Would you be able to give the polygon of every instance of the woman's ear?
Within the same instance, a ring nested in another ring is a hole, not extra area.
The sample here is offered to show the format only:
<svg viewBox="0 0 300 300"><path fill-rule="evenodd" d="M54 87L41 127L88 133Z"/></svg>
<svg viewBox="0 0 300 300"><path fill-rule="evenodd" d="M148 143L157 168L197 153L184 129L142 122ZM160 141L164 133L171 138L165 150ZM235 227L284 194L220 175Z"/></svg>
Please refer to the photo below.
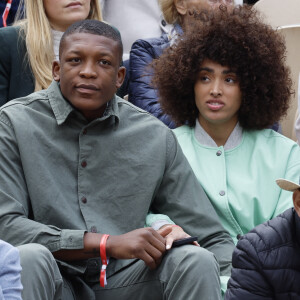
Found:
<svg viewBox="0 0 300 300"><path fill-rule="evenodd" d="M293 201L295 210L300 218L300 189L299 189L295 191L294 190L293 197Z"/></svg>
<svg viewBox="0 0 300 300"><path fill-rule="evenodd" d="M177 10L179 14L184 15L188 14L187 13L187 7L186 0L174 0L174 3Z"/></svg>

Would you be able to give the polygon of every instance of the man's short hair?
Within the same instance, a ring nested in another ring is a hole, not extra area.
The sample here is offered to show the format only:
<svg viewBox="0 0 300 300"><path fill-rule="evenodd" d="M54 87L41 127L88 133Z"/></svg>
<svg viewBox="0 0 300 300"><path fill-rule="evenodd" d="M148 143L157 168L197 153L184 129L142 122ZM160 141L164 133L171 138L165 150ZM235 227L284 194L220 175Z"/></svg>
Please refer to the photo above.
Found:
<svg viewBox="0 0 300 300"><path fill-rule="evenodd" d="M120 33L116 28L109 25L107 23L96 20L93 20L87 19L80 21L76 22L69 27L67 29L64 33L61 39L59 49L59 58L61 58L61 56L63 49L65 40L68 36L73 34L76 33L87 33L106 37L115 41L118 42L120 54L120 64L122 60L123 48L123 46Z"/></svg>

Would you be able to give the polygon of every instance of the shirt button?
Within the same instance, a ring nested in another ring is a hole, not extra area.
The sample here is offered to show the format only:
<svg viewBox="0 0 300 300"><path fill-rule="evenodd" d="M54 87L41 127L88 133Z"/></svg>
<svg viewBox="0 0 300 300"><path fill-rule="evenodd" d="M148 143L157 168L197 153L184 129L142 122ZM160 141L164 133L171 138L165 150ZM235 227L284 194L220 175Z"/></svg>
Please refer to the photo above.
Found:
<svg viewBox="0 0 300 300"><path fill-rule="evenodd" d="M81 198L82 203L85 203L83 204L87 203L87 199L84 197Z"/></svg>
<svg viewBox="0 0 300 300"><path fill-rule="evenodd" d="M161 23L163 26L166 26L167 24L165 20L162 20Z"/></svg>
<svg viewBox="0 0 300 300"><path fill-rule="evenodd" d="M222 153L221 149L220 151L219 149L216 153L217 156L220 156Z"/></svg>
<svg viewBox="0 0 300 300"><path fill-rule="evenodd" d="M238 234L237 237L238 241L241 237L241 234Z"/></svg>
<svg viewBox="0 0 300 300"><path fill-rule="evenodd" d="M86 135L87 133L87 129L84 129L82 133L84 134L82 135Z"/></svg>
<svg viewBox="0 0 300 300"><path fill-rule="evenodd" d="M92 226L91 228L91 232L94 233L98 232L97 231L97 230L96 226Z"/></svg>
<svg viewBox="0 0 300 300"><path fill-rule="evenodd" d="M225 195L225 191L221 190L219 193L220 196L224 196Z"/></svg>
<svg viewBox="0 0 300 300"><path fill-rule="evenodd" d="M84 169L87 165L87 162L86 161L82 161L81 164L81 165Z"/></svg>

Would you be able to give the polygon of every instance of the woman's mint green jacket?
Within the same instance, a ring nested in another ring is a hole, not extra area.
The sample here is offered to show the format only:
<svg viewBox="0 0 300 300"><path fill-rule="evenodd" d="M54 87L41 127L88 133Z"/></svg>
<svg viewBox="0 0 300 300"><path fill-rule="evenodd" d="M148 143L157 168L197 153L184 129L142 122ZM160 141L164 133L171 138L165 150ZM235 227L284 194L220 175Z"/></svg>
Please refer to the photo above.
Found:
<svg viewBox="0 0 300 300"><path fill-rule="evenodd" d="M237 236L245 234L257 225L275 217L293 205L291 193L280 189L274 181L279 178L285 178L299 183L300 171L300 146L284 136L269 129L254 131L243 131L242 141L237 147L224 151L224 147L210 147L201 145L195 138L194 129L184 125L174 130L182 149L199 181L204 189L217 212L225 229L229 232L234 241L237 242ZM162 216L151 215L147 216L147 226L157 218L162 218Z"/></svg>
<svg viewBox="0 0 300 300"><path fill-rule="evenodd" d="M201 145L195 137L193 128L184 125L174 130L182 149L199 181L207 194L218 214L224 227L228 231L235 242L237 242L237 237L246 233L256 226L278 215L293 205L291 193L280 189L274 180L281 178L299 182L300 172L300 147L293 141L270 129L251 131L244 130L241 143L235 148L224 151L224 147L209 147Z"/></svg>

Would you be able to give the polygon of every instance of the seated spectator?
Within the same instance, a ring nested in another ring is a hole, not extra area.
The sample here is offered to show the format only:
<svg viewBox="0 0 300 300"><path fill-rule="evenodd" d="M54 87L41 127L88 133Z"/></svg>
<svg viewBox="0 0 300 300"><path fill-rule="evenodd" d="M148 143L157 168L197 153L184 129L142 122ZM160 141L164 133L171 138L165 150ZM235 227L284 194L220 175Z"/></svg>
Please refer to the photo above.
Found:
<svg viewBox="0 0 300 300"><path fill-rule="evenodd" d="M0 29L0 106L12 99L25 96L31 93L48 87L52 80L51 68L53 60L58 58L58 48L60 39L63 33L69 25L79 20L87 19L102 19L98 0L82 0L80 5L70 1L36 0L27 0L25 3L25 19L18 22L13 26Z"/></svg>
<svg viewBox="0 0 300 300"><path fill-rule="evenodd" d="M9 299L22 300L21 295L22 288L20 272L21 272L20 259L18 250L9 244L1 240L0 241L0 299L3 300Z"/></svg>
<svg viewBox="0 0 300 300"><path fill-rule="evenodd" d="M65 31L60 44L60 60L53 63L54 80L48 89L11 102L0 109L0 182L0 235L13 244L26 246L30 243L40 244L26 248L26 256L21 250L21 263L29 259L45 263L49 271L39 277L27 276L24 285L23 299L175 299L220 299L219 266L222 275L230 275L230 262L233 246L230 236L221 225L211 204L197 181L172 132L155 118L113 94L124 80L125 68L120 66L122 59L122 44L119 32L105 23L93 20L85 20L74 24ZM158 214L167 214L189 234L198 236L201 247L190 245L172 249L163 257L166 252L166 236L180 229L179 239L187 235L179 226L166 226L159 231L144 226L146 216L150 208ZM22 265L24 274L29 274L31 268ZM107 265L107 285L105 285L105 271ZM100 267L102 271L99 285ZM38 289L39 295L33 294Z"/></svg>
<svg viewBox="0 0 300 300"><path fill-rule="evenodd" d="M239 7L230 12L222 10L206 15L194 15L198 20L191 31L174 46L167 49L153 65L154 73L153 83L158 88L162 109L175 120L180 127L174 130L182 149L197 177L217 212L225 229L229 232L235 242L243 235L259 224L271 219L291 206L288 192L282 191L274 184L276 178L283 177L294 181L300 174L300 150L298 145L291 140L267 128L282 116L287 110L292 90L289 70L285 64L284 57L285 49L283 38L269 26L264 24L260 19L257 12L246 7ZM151 225L152 221L149 217L146 222Z"/></svg>
<svg viewBox="0 0 300 300"><path fill-rule="evenodd" d="M300 185L296 183L281 179L276 182L282 189L293 192L293 200L294 208L290 208L275 218L256 227L240 239L233 254L233 264L232 275L228 284L228 288L225 299L228 300L251 300L278 299L283 300L296 299L300 299L300 245Z"/></svg>
<svg viewBox="0 0 300 300"><path fill-rule="evenodd" d="M294 180L298 177L300 170L300 150L298 145L291 140L267 128L287 112L292 91L290 73L284 62L285 46L281 35L261 21L257 12L247 7L238 7L232 13L222 9L214 15L203 16L195 15L199 21L188 35L180 40L176 46L168 49L154 64L154 83L158 90L162 107L181 127L174 130L182 149L201 184L216 210L225 228L235 241L256 226L278 215L291 206L288 193L282 191L274 186L275 178L282 177Z"/></svg>
<svg viewBox="0 0 300 300"><path fill-rule="evenodd" d="M130 55L129 68L129 75L130 79L129 84L129 101L141 108L149 112L166 124L169 128L175 128L175 124L169 116L162 112L161 107L158 101L157 91L153 88L151 84L152 73L148 66L153 60L159 57L166 48L175 43L179 35L184 35L187 26L193 19L190 15L195 10L208 10L218 8L220 4L232 7L235 1L231 0L212 1L208 0L195 0L191 1L185 0L181 1L177 0L159 0L164 19L175 27L168 33L164 33L161 37L149 39L140 39L133 44Z"/></svg>

